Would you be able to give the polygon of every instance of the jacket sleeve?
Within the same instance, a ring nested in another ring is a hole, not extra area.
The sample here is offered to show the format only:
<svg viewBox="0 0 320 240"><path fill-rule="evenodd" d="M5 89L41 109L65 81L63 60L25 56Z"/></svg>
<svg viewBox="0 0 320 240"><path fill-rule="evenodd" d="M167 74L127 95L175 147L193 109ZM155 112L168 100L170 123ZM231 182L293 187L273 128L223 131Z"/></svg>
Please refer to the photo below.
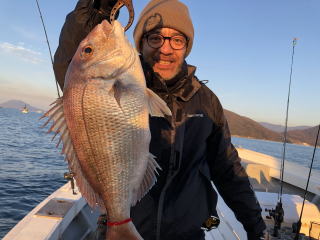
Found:
<svg viewBox="0 0 320 240"><path fill-rule="evenodd" d="M65 75L69 64L78 47L79 44L95 26L101 22L106 16L102 14L99 10L94 7L94 2L91 0L79 0L75 8L72 12L67 15L66 19L61 31L59 40L59 44L54 56L54 63L53 65L55 76L62 90L63 88Z"/></svg>
<svg viewBox="0 0 320 240"><path fill-rule="evenodd" d="M233 211L236 217L243 225L248 235L248 240L260 239L261 234L266 227L261 215L261 208L257 200L246 173L244 169L241 165L237 151L231 142L231 137L227 121L223 112L223 109L217 97L214 95L212 99L214 112L213 114L215 125L208 140L208 162L210 169L211 179L226 203Z"/></svg>

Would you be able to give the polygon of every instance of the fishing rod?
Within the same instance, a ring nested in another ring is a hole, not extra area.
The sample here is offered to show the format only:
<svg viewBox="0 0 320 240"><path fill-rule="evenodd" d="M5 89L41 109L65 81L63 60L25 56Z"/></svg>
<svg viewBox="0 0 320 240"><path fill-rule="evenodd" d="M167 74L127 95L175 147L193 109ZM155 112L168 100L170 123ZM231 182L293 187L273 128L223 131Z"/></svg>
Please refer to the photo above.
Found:
<svg viewBox="0 0 320 240"><path fill-rule="evenodd" d="M267 209L265 210L269 212L269 218L273 218L274 220L274 228L273 235L274 237L278 237L278 231L280 230L282 222L283 222L284 215L284 211L282 205L283 181L284 175L284 167L286 151L287 136L288 116L290 101L291 86L293 69L295 47L297 43L297 38L294 38L292 42L292 49L291 62L290 73L289 84L287 102L286 114L285 125L284 136L283 147L283 151L281 164L280 177L280 190L278 194L278 202L275 209Z"/></svg>
<svg viewBox="0 0 320 240"><path fill-rule="evenodd" d="M292 54L291 59L290 76L288 92L287 103L286 115L285 124L284 138L283 147L282 162L280 175L281 183L280 188L280 192L278 195L278 201L281 202L282 200L283 187L284 169L285 158L286 152L287 134L288 116L290 101L291 84L292 80L292 76L294 59L295 47L297 42L297 38L294 38L292 44Z"/></svg>
<svg viewBox="0 0 320 240"><path fill-rule="evenodd" d="M50 56L52 67L52 69L54 65L52 53L48 37L44 21L43 19L41 10L39 4L38 0L36 0L36 2L38 10L41 20L43 28L45 35L48 48ZM74 175L70 168L69 167L69 172L64 173L64 179L71 182L71 188L74 195L78 194L75 192ZM60 94L58 82L56 78L55 79L57 92L58 98L60 98Z"/></svg>
<svg viewBox="0 0 320 240"><path fill-rule="evenodd" d="M41 10L39 4L38 0L36 0L37 8L38 8L38 12L39 12L42 24L45 35L48 48L49 52L52 65L52 68L54 64L53 60L52 53L48 37L44 21L43 19ZM56 78L55 78L57 93L57 94L60 99L60 94L58 82Z"/></svg>
<svg viewBox="0 0 320 240"><path fill-rule="evenodd" d="M312 171L315 154L317 148L319 135L320 129L320 124L319 124L317 133L315 143L312 157L311 161L310 170L309 168L309 173L307 181L307 183L304 194L303 202L299 218L298 222L293 224L293 227L295 231L295 236L294 240L298 240L299 239L299 235L301 227L301 221L304 208L305 201L306 199L306 195L308 191L309 182L311 177L311 171Z"/></svg>

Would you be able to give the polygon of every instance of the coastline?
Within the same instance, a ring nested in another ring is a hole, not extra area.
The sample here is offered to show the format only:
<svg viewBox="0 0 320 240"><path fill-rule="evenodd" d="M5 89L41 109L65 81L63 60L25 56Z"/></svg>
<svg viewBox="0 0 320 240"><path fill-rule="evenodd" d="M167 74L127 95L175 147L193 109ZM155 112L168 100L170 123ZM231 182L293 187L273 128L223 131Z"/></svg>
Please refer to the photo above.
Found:
<svg viewBox="0 0 320 240"><path fill-rule="evenodd" d="M230 136L232 137L245 138L247 139L258 140L272 142L283 143L283 141L270 140L270 139L255 138L248 136L232 135ZM297 143L299 142L287 142L287 144L291 144L299 146L313 147L315 146L304 142ZM319 141L316 148L319 149L320 149L320 143Z"/></svg>

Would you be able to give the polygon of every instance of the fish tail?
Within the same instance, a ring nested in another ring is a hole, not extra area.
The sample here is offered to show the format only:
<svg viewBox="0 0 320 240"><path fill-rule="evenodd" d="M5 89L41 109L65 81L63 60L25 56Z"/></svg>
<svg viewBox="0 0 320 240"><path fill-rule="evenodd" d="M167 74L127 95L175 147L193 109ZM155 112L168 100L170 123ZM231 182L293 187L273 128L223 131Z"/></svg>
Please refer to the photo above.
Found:
<svg viewBox="0 0 320 240"><path fill-rule="evenodd" d="M108 227L106 235L106 240L143 240L143 239L136 229L132 222L130 222L123 224L119 225L109 226Z"/></svg>

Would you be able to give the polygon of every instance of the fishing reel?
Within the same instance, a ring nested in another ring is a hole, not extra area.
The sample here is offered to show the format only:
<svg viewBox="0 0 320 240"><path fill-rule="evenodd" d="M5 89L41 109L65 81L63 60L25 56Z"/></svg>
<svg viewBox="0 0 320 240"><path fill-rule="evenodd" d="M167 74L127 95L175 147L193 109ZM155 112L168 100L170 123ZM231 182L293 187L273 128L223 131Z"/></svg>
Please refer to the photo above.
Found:
<svg viewBox="0 0 320 240"><path fill-rule="evenodd" d="M64 174L64 179L67 179L65 180L70 181L73 194L76 195L77 193L75 191L74 175L74 173L72 172L67 172L65 173Z"/></svg>
<svg viewBox="0 0 320 240"><path fill-rule="evenodd" d="M280 230L282 222L283 222L284 218L284 211L281 202L278 202L276 208L274 209L265 209L265 211L269 213L269 216L266 216L267 219L274 219L274 224L273 235L274 237L278 237L278 230Z"/></svg>
<svg viewBox="0 0 320 240"><path fill-rule="evenodd" d="M299 221L292 224L292 229L294 234L295 232L295 236L294 240L298 240L300 235L301 223L300 218Z"/></svg>
<svg viewBox="0 0 320 240"><path fill-rule="evenodd" d="M218 217L214 216L210 216L202 225L201 229L207 231L211 231L209 230L215 229L219 226L220 222L220 219Z"/></svg>

